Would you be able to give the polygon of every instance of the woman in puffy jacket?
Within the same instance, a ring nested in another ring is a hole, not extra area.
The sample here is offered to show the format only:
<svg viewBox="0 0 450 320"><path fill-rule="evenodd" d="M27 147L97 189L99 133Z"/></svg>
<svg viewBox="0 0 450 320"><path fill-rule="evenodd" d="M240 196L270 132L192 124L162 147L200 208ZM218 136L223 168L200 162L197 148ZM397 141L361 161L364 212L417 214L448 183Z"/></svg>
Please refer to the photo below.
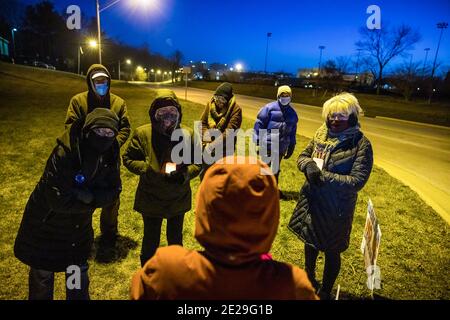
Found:
<svg viewBox="0 0 450 320"><path fill-rule="evenodd" d="M304 151L300 155L297 162L299 170L303 172L307 178L301 190L298 202L290 221L288 228L298 236L305 244L305 268L309 278L318 291L319 296L323 299L330 298L332 288L340 270L341 260L339 255L348 248L353 219L357 198L357 192L361 190L369 179L373 164L373 151L369 141L360 130L358 117L362 111L356 98L348 93L342 93L330 99L324 103L322 115L326 122L316 131L315 135ZM315 277L316 261L320 250L325 253L325 264L322 287L320 287Z"/></svg>

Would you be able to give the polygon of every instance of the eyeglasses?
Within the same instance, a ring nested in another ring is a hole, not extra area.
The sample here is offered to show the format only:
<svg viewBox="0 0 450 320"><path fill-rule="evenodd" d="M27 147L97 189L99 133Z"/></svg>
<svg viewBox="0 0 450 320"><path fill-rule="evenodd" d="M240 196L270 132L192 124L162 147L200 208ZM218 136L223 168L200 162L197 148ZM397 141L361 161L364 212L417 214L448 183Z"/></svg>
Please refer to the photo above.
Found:
<svg viewBox="0 0 450 320"><path fill-rule="evenodd" d="M94 128L93 130L97 135L102 137L106 137L110 138L115 136L115 132L112 129L108 128Z"/></svg>
<svg viewBox="0 0 450 320"><path fill-rule="evenodd" d="M335 113L328 115L328 119L330 120L345 121L349 119L349 115L341 113Z"/></svg>

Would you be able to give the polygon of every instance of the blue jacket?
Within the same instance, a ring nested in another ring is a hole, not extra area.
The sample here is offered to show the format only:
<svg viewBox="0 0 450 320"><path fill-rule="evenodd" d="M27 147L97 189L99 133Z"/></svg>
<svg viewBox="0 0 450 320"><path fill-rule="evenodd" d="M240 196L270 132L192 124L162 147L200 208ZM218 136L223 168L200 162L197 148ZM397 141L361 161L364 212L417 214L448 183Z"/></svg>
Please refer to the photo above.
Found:
<svg viewBox="0 0 450 320"><path fill-rule="evenodd" d="M253 140L259 146L267 142L267 147L270 151L271 142L276 134L271 132L272 129L279 129L279 149L280 155L285 155L290 148L292 151L296 144L296 136L298 117L294 109L290 105L282 106L277 100L262 107L258 114L254 127ZM260 134L260 129L267 129L267 135Z"/></svg>

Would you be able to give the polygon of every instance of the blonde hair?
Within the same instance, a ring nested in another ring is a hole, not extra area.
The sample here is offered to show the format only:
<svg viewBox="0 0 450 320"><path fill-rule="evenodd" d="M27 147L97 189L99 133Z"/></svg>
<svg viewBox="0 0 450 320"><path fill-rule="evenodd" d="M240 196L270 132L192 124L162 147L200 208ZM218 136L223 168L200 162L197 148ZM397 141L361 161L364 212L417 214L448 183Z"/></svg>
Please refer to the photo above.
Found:
<svg viewBox="0 0 450 320"><path fill-rule="evenodd" d="M325 120L330 114L337 113L342 113L347 115L354 114L358 117L360 114L363 115L363 111L359 104L357 98L352 94L347 92L343 92L331 98L325 102L323 106L322 116Z"/></svg>

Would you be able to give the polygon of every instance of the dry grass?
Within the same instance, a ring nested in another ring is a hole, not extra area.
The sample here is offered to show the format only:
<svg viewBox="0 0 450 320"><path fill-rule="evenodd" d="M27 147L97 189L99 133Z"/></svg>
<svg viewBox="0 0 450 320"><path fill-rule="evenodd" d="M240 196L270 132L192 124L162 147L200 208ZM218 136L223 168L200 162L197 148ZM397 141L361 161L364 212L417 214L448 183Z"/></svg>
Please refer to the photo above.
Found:
<svg viewBox="0 0 450 320"><path fill-rule="evenodd" d="M56 137L62 133L65 114L68 102L72 95L84 89L84 80L73 75L4 64L0 64L0 151L0 204L0 299L27 299L27 268L13 256L13 245L27 199L41 175L46 161L54 145ZM367 185L360 194L353 228L351 246L343 255L342 269L337 283L341 284L343 297L353 299L366 298L370 295L365 285L364 263L359 248L363 230L367 200L370 195L374 203L380 222L383 235L379 259L383 280L383 288L376 293L384 297L394 299L450 299L450 230L443 220L412 191L380 169L375 168ZM132 210L135 190L138 178L123 168L122 173L123 187L119 220L120 238L115 259L107 263L99 261L99 257L90 260L91 294L92 299L127 299L130 279L133 273L139 266L139 256L143 227L140 215ZM279 230L272 251L274 258L303 266L303 244L285 228L295 205L295 200L305 177L295 168L295 158L282 162L281 187L292 199L281 203L281 218ZM133 128L148 122L147 110L155 94L150 90L121 83L113 83L114 91L127 100ZM186 215L184 233L185 247L192 249L201 249L193 237L194 223L194 211ZM198 119L202 111L201 105L183 101L183 122L191 127L193 120ZM59 274L55 286L55 298L64 299L63 275ZM300 136L296 154L304 148L308 140ZM94 230L99 235L99 211L94 214ZM252 127L253 121L245 118L243 128ZM192 183L194 197L199 182L197 178ZM318 264L320 270L324 267L322 258ZM166 243L163 233L162 246Z"/></svg>

